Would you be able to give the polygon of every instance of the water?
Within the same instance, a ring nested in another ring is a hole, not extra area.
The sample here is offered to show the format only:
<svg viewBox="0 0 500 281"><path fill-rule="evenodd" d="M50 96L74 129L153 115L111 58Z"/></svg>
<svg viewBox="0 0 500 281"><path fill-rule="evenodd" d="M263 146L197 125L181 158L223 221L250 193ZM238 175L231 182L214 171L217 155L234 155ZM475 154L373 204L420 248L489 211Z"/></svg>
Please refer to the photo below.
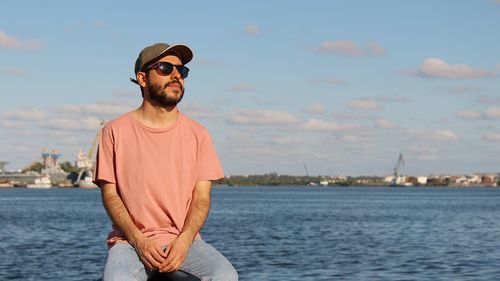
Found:
<svg viewBox="0 0 500 281"><path fill-rule="evenodd" d="M475 188L325 188L287 187L256 187L234 188L218 187L213 189L213 202L210 216L202 232L204 239L220 250L236 267L242 280L500 280L500 189ZM110 224L100 202L99 190L67 189L35 190L22 189L0 189L0 280L99 280L106 254L105 240Z"/></svg>

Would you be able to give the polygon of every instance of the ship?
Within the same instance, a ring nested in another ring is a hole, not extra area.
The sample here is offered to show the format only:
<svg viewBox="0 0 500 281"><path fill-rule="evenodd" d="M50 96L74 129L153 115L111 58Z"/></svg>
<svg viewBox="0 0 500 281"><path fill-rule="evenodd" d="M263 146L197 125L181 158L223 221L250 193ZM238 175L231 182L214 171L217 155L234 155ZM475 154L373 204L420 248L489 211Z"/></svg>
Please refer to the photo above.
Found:
<svg viewBox="0 0 500 281"><path fill-rule="evenodd" d="M82 179L81 179L77 182L77 186L81 188L97 188L98 186L93 183L93 177L89 176L85 176L82 181Z"/></svg>
<svg viewBox="0 0 500 281"><path fill-rule="evenodd" d="M33 184L29 184L28 183L27 188L32 188L45 189L52 188L53 186L49 176L47 175L45 175L35 179Z"/></svg>

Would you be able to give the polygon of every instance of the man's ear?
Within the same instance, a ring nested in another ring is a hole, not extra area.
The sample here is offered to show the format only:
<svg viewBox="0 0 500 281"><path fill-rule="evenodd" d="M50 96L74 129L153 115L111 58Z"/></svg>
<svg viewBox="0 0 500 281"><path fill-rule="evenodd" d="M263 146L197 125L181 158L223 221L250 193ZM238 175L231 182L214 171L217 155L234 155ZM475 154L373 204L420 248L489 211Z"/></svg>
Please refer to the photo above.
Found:
<svg viewBox="0 0 500 281"><path fill-rule="evenodd" d="M136 76L137 81L140 86L142 87L146 87L146 76L145 72L138 72Z"/></svg>

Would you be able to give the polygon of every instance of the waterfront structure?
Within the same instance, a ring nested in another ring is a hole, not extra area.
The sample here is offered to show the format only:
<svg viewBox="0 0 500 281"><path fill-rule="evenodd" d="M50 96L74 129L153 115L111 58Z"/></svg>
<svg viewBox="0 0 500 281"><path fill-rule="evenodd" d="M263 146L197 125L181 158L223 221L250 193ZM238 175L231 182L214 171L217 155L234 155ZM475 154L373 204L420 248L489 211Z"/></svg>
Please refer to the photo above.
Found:
<svg viewBox="0 0 500 281"><path fill-rule="evenodd" d="M393 185L403 185L406 181L406 179L401 177L400 175L400 171L401 167L405 165L403 157L403 155L400 151L399 156L394 169L394 176Z"/></svg>
<svg viewBox="0 0 500 281"><path fill-rule="evenodd" d="M35 179L33 184L29 184L28 183L27 188L32 188L43 189L52 188L53 186L49 176L47 175Z"/></svg>
<svg viewBox="0 0 500 281"><path fill-rule="evenodd" d="M424 185L427 184L428 177L426 176L417 176L416 178L416 182L420 185Z"/></svg>
<svg viewBox="0 0 500 281"><path fill-rule="evenodd" d="M78 177L76 181L76 186L82 188L97 188L97 186L92 182L93 178L93 174L95 162L95 153L97 146L98 140L100 136L101 130L105 123L104 121L101 121L100 125L95 137L89 150L86 154L81 150L78 155L78 159L76 165L79 170Z"/></svg>
<svg viewBox="0 0 500 281"><path fill-rule="evenodd" d="M10 162L0 161L0 174L4 174L5 172L4 168L6 164L7 164Z"/></svg>

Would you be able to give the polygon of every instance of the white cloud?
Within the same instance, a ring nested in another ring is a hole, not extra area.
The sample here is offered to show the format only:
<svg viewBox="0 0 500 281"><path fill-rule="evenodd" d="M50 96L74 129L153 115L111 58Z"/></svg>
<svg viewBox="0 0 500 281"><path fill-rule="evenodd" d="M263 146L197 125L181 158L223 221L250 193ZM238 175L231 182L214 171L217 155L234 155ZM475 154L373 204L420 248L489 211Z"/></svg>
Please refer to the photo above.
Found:
<svg viewBox="0 0 500 281"><path fill-rule="evenodd" d="M443 129L444 130L427 131L424 129L415 128L411 128L409 129L405 129L403 132L412 137L425 140L440 141L456 141L458 138L455 133L449 130Z"/></svg>
<svg viewBox="0 0 500 281"><path fill-rule="evenodd" d="M130 105L117 104L109 103L101 103L97 104L91 104L83 105L80 107L82 112L97 115L101 115L115 116L120 115L132 110L134 107Z"/></svg>
<svg viewBox="0 0 500 281"><path fill-rule="evenodd" d="M363 54L362 50L360 48L357 44L352 41L348 40L339 40L335 41L327 41L323 42L319 48L318 47L317 52L322 53L335 53L348 56L362 56Z"/></svg>
<svg viewBox="0 0 500 281"><path fill-rule="evenodd" d="M183 105L182 108L183 108L183 112L187 115L193 118L208 119L216 117L216 113L215 113L214 109L206 106L204 106L198 103L195 103L191 102L193 103L188 103Z"/></svg>
<svg viewBox="0 0 500 281"><path fill-rule="evenodd" d="M297 144L304 143L304 142L303 138L295 136L284 136L282 137L275 137L271 138L271 143L280 145L289 144Z"/></svg>
<svg viewBox="0 0 500 281"><path fill-rule="evenodd" d="M11 36L4 32L4 31L0 30L0 48L13 49L34 49L42 47L40 46L42 45L38 42L34 41L26 41L24 42L16 38Z"/></svg>
<svg viewBox="0 0 500 281"><path fill-rule="evenodd" d="M438 157L434 154L422 154L418 156L417 159L423 161L434 161L438 160Z"/></svg>
<svg viewBox="0 0 500 281"><path fill-rule="evenodd" d="M240 83L242 84L235 85L230 88L231 91L238 92L248 91L252 91L256 90L256 86L254 84L246 83Z"/></svg>
<svg viewBox="0 0 500 281"><path fill-rule="evenodd" d="M333 122L326 121L312 118L313 119L310 119L304 124L302 126L305 130L310 131L336 131L340 129L340 126Z"/></svg>
<svg viewBox="0 0 500 281"><path fill-rule="evenodd" d="M254 103L260 105L273 105L278 103L274 100L267 98L265 98L257 96L252 96L251 98Z"/></svg>
<svg viewBox="0 0 500 281"><path fill-rule="evenodd" d="M500 96L497 97L493 96L481 95L476 98L476 101L479 103L491 105L500 105Z"/></svg>
<svg viewBox="0 0 500 281"><path fill-rule="evenodd" d="M394 102L401 103L410 102L411 100L410 98L403 96L377 96L376 99L377 101L384 102Z"/></svg>
<svg viewBox="0 0 500 281"><path fill-rule="evenodd" d="M103 21L95 21L91 24L96 28L102 28L107 27L107 24Z"/></svg>
<svg viewBox="0 0 500 281"><path fill-rule="evenodd" d="M405 133L410 136L417 137L422 137L426 135L426 131L425 129L415 128L408 128L410 129L405 129L404 132Z"/></svg>
<svg viewBox="0 0 500 281"><path fill-rule="evenodd" d="M457 86L451 87L445 90L448 92L454 94L474 94L483 93L487 91L484 87L478 86L461 85Z"/></svg>
<svg viewBox="0 0 500 281"><path fill-rule="evenodd" d="M71 131L88 130L92 131L97 130L100 126L101 120L97 118L93 117L88 117L83 119L67 118L55 118L44 121L41 125L46 128L50 129L66 131Z"/></svg>
<svg viewBox="0 0 500 281"><path fill-rule="evenodd" d="M416 154L435 154L439 151L437 149L425 144L412 144L408 146L408 151L413 153Z"/></svg>
<svg viewBox="0 0 500 281"><path fill-rule="evenodd" d="M62 130L76 130L79 128L80 124L73 119L65 118L54 118L56 119L52 119L45 121L42 125L43 127L51 129Z"/></svg>
<svg viewBox="0 0 500 281"><path fill-rule="evenodd" d="M73 114L80 113L82 112L81 107L81 106L70 104L64 104L55 108L55 111L59 113L66 113Z"/></svg>
<svg viewBox="0 0 500 281"><path fill-rule="evenodd" d="M367 47L369 51L370 54L374 56L380 56L385 55L386 51L381 45L376 42L372 41L370 42L368 42Z"/></svg>
<svg viewBox="0 0 500 281"><path fill-rule="evenodd" d="M485 120L496 119L500 119L500 108L498 107L491 107L482 113L478 112L464 109L457 112L456 115L459 118L465 120Z"/></svg>
<svg viewBox="0 0 500 281"><path fill-rule="evenodd" d="M104 102L100 103L81 105L68 104L64 104L55 108L55 112L65 114L87 114L101 116L118 116L126 113L132 110L134 106L123 104L119 104L108 102Z"/></svg>
<svg viewBox="0 0 500 281"><path fill-rule="evenodd" d="M377 120L376 119L375 125L376 127L384 129L393 129L398 128L398 125L388 120L381 118Z"/></svg>
<svg viewBox="0 0 500 281"><path fill-rule="evenodd" d="M113 91L113 93L114 96L123 97L140 97L140 93L139 91L123 90L117 90Z"/></svg>
<svg viewBox="0 0 500 281"><path fill-rule="evenodd" d="M38 109L34 108L21 108L16 110L4 112L1 116L1 118L5 120L16 121L39 121L43 120L46 116L44 112Z"/></svg>
<svg viewBox="0 0 500 281"><path fill-rule="evenodd" d="M347 83L343 80L342 80L334 78L327 78L325 79L320 79L311 81L312 84L322 84L339 85L344 85Z"/></svg>
<svg viewBox="0 0 500 281"><path fill-rule="evenodd" d="M486 140L494 142L500 142L500 134L495 132L487 132L484 137Z"/></svg>
<svg viewBox="0 0 500 281"><path fill-rule="evenodd" d="M366 47L362 48L356 43L350 40L339 40L335 41L326 41L321 44L315 51L318 53L334 53L342 55L354 57L369 56L383 56L386 52L384 48L376 42L372 41L367 43Z"/></svg>
<svg viewBox="0 0 500 281"><path fill-rule="evenodd" d="M254 25L248 25L245 27L245 31L247 34L256 35L260 33L260 31L259 27L258 27Z"/></svg>
<svg viewBox="0 0 500 281"><path fill-rule="evenodd" d="M488 119L500 119L500 108L498 107L490 107L489 110L488 108L484 114L484 117Z"/></svg>
<svg viewBox="0 0 500 281"><path fill-rule="evenodd" d="M457 117L464 120L477 120L481 118L481 114L477 112L469 110L461 110L456 113L456 115Z"/></svg>
<svg viewBox="0 0 500 281"><path fill-rule="evenodd" d="M340 140L350 143L364 143L371 142L372 140L372 139L366 136L356 135L348 134L346 135L342 135L340 138Z"/></svg>
<svg viewBox="0 0 500 281"><path fill-rule="evenodd" d="M276 111L266 110L254 110L242 109L234 112L230 114L227 120L230 124L251 125L270 125L289 124L293 124L298 122L297 118L291 114L287 112Z"/></svg>
<svg viewBox="0 0 500 281"><path fill-rule="evenodd" d="M309 106L304 109L305 112L313 114L321 114L325 112L325 109L323 105L318 103L317 103Z"/></svg>
<svg viewBox="0 0 500 281"><path fill-rule="evenodd" d="M474 68L465 64L450 64L439 58L427 58L422 64L420 69L412 74L424 77L446 78L451 79L462 79L471 78L490 77L499 76L497 74L479 69Z"/></svg>
<svg viewBox="0 0 500 281"><path fill-rule="evenodd" d="M22 76L26 74L27 73L23 70L18 68L8 68L10 69L6 69L0 70L0 75L11 76Z"/></svg>
<svg viewBox="0 0 500 281"><path fill-rule="evenodd" d="M5 128L8 129L21 129L26 127L26 126L25 122L16 121L8 120L0 120L0 125Z"/></svg>
<svg viewBox="0 0 500 281"><path fill-rule="evenodd" d="M347 104L350 108L368 110L375 110L381 108L381 105L378 103L374 101L366 99L357 99L359 100L355 100L351 101Z"/></svg>
<svg viewBox="0 0 500 281"><path fill-rule="evenodd" d="M452 131L448 130L437 130L433 132L432 132L430 136L430 139L438 141L454 141L458 139L456 135Z"/></svg>

